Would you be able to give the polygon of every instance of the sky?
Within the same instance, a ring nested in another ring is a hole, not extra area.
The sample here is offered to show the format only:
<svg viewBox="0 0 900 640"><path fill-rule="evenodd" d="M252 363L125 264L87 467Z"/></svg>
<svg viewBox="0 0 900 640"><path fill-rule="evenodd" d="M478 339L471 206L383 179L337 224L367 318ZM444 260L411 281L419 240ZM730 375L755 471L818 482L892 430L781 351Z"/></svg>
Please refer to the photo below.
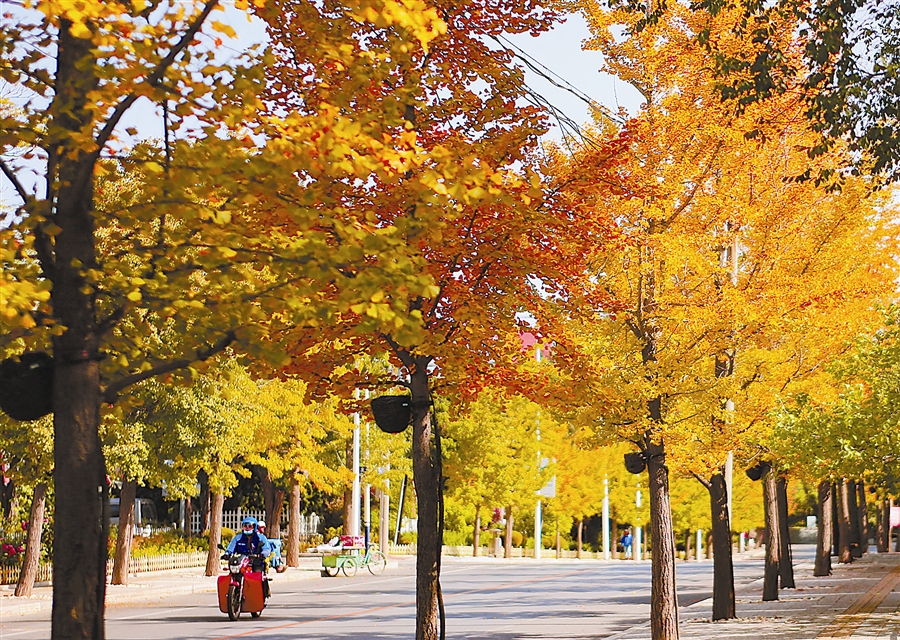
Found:
<svg viewBox="0 0 900 640"><path fill-rule="evenodd" d="M603 62L602 54L594 51L582 51L582 43L590 35L584 19L578 15L570 15L552 30L535 37L525 34L508 37L511 43L530 57L537 66L544 67L547 74L555 76L558 84L569 84L582 94L617 113L621 105L631 114L636 112L641 102L639 94L633 88L611 76L600 72ZM588 105L570 92L557 87L526 67L526 84L568 117L579 124L590 121L590 111ZM232 25L238 33L238 40L226 41L222 50L224 55L236 55L251 45L266 40L263 22L255 19L248 21L245 13L226 7L225 16L217 19ZM126 115L118 127L120 133L131 126L139 131L137 138L163 138L162 120L159 107L146 101L138 101ZM5 177L0 176L0 202L4 207L17 206L18 200ZM29 188L39 182L36 171L20 173L19 179ZM553 139L561 138L560 126L554 122L546 137Z"/></svg>
<svg viewBox="0 0 900 640"><path fill-rule="evenodd" d="M581 16L572 14L552 30L534 38L526 33L508 37L513 44L558 77L558 81L564 80L581 92L614 112L618 112L620 105L632 114L636 112L642 97L629 85L601 72L603 57L599 52L582 50L582 44L590 35L586 22ZM526 83L579 125L591 120L590 110L587 104L569 92L557 87L526 67ZM226 41L225 52L241 50L266 39L263 22L254 18L248 21L245 13L227 9L224 21L231 24L238 33L237 41ZM128 126L134 126L143 132L154 119L160 132L146 135L161 136L162 126L157 106L146 105L130 114ZM560 135L558 125L554 125L547 136L558 139Z"/></svg>

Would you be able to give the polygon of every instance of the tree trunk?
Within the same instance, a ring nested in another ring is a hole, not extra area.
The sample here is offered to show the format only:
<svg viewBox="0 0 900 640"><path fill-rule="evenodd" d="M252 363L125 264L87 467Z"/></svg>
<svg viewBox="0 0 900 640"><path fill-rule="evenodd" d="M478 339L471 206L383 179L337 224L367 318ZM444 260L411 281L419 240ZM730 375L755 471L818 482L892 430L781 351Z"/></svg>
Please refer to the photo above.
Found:
<svg viewBox="0 0 900 640"><path fill-rule="evenodd" d="M192 535L193 500L190 496L186 496L184 502L185 506L184 515L184 529L183 531L186 538L190 539Z"/></svg>
<svg viewBox="0 0 900 640"><path fill-rule="evenodd" d="M851 529L851 521L848 491L848 486L846 480L842 479L838 482L838 512L839 552L838 554L840 563L848 563L852 562L851 543L852 538Z"/></svg>
<svg viewBox="0 0 900 640"><path fill-rule="evenodd" d="M199 503L200 513L200 524L199 528L202 535L206 531L207 535L210 528L210 490L209 486L208 475L205 471L201 470L198 475L198 481L200 485Z"/></svg>
<svg viewBox="0 0 900 640"><path fill-rule="evenodd" d="M781 546L779 563L780 585L782 589L795 588L791 546L789 534L788 517L787 481L785 477L779 476L776 482L778 510L779 537Z"/></svg>
<svg viewBox="0 0 900 640"><path fill-rule="evenodd" d="M832 524L833 495L831 483L825 479L818 484L818 504L817 541L817 551L814 570L814 577L824 577L832 574L831 559L832 536L833 522Z"/></svg>
<svg viewBox="0 0 900 640"><path fill-rule="evenodd" d="M610 557L615 560L618 559L618 523L611 515L610 520Z"/></svg>
<svg viewBox="0 0 900 640"><path fill-rule="evenodd" d="M136 481L123 478L120 499L118 533L112 579L112 584L121 585L128 585L128 568L135 522L135 516L134 511L137 485Z"/></svg>
<svg viewBox="0 0 900 640"><path fill-rule="evenodd" d="M413 424L412 454L415 489L418 511L418 545L416 561L416 640L438 640L440 633L440 558L441 544L439 526L439 487L438 466L432 441L431 399L428 369L431 359L426 357L413 357L410 378Z"/></svg>
<svg viewBox="0 0 900 640"><path fill-rule="evenodd" d="M869 528L868 508L865 491L865 485L863 481L856 482L857 496L857 507L859 527L860 544L859 547L862 554L867 553L869 544L870 533Z"/></svg>
<svg viewBox="0 0 900 640"><path fill-rule="evenodd" d="M781 546L779 520L778 515L779 511L778 507L776 473L773 468L769 468L763 478L764 506L766 527L765 532L766 555L764 575L763 596L762 601L778 601L778 584Z"/></svg>
<svg viewBox="0 0 900 640"><path fill-rule="evenodd" d="M663 445L650 444L646 450L650 499L651 533L655 546L652 556L651 607L651 635L653 640L677 640L679 636L677 598L675 583L675 557L674 534L671 512L668 475Z"/></svg>
<svg viewBox="0 0 900 640"><path fill-rule="evenodd" d="M557 559L561 558L561 539L559 527L558 516L556 519L556 534L555 538L556 538L555 542L556 556Z"/></svg>
<svg viewBox="0 0 900 640"><path fill-rule="evenodd" d="M14 481L10 478L6 477L0 471L0 516L5 520L9 520L12 515L15 502L15 490L16 486Z"/></svg>
<svg viewBox="0 0 900 640"><path fill-rule="evenodd" d="M890 551L891 534L890 523L890 512L891 503L890 499L886 498L881 501L881 518L879 541L879 550L886 553Z"/></svg>
<svg viewBox="0 0 900 640"><path fill-rule="evenodd" d="M832 483L831 489L832 499L832 556L840 557L840 531L839 527L840 519L840 513L839 506L841 501L839 483Z"/></svg>
<svg viewBox="0 0 900 640"><path fill-rule="evenodd" d="M41 540L46 500L47 484L41 481L35 488L30 512L23 564L15 590L15 596L22 597L31 597L40 561Z"/></svg>
<svg viewBox="0 0 900 640"><path fill-rule="evenodd" d="M211 498L210 511L210 523L208 536L209 542L209 548L205 576L214 576L218 574L220 568L219 559L221 554L218 545L223 541L221 540L224 499L224 495L220 493L214 493Z"/></svg>
<svg viewBox="0 0 900 640"><path fill-rule="evenodd" d="M290 489L289 504L289 515L287 549L287 565L291 567L299 567L300 540L301 498L300 484L295 477L292 477ZM379 535L385 535L381 530Z"/></svg>
<svg viewBox="0 0 900 640"><path fill-rule="evenodd" d="M513 506L507 506L506 526L506 530L504 556L506 558L512 558L512 545L513 523L514 522L513 515Z"/></svg>
<svg viewBox="0 0 900 640"><path fill-rule="evenodd" d="M736 618L735 605L734 577L730 523L725 478L722 473L716 473L711 477L708 488L710 494L712 521L712 544L714 564L713 605L713 621Z"/></svg>
<svg viewBox="0 0 900 640"><path fill-rule="evenodd" d="M850 528L850 538L851 554L853 558L858 558L862 557L863 553L861 541L861 537L859 512L857 502L857 495L856 482L853 480L846 480L849 510Z"/></svg>
<svg viewBox="0 0 900 640"><path fill-rule="evenodd" d="M582 559L583 535L583 518L579 518L577 525L577 534L576 559Z"/></svg>
<svg viewBox="0 0 900 640"><path fill-rule="evenodd" d="M266 514L265 519L267 526L267 537L280 538L280 523L284 500L285 493L284 489L277 487L273 481L269 470L259 465L254 465L253 470L259 481L264 501L264 506Z"/></svg>
<svg viewBox="0 0 900 640"><path fill-rule="evenodd" d="M480 510L480 506L476 508L476 513L473 531L473 557L478 557L480 552L480 533L481 527Z"/></svg>

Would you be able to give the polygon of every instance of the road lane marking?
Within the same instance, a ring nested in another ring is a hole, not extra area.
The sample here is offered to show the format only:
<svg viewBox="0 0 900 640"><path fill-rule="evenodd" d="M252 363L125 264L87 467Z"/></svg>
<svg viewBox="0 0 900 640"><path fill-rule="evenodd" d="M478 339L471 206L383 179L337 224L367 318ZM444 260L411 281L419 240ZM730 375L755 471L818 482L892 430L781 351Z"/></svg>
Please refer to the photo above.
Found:
<svg viewBox="0 0 900 640"><path fill-rule="evenodd" d="M847 638L853 635L857 628L863 624L870 614L874 612L883 601L900 583L900 565L898 565L851 605L820 633L817 638L824 640Z"/></svg>
<svg viewBox="0 0 900 640"><path fill-rule="evenodd" d="M164 607L160 607L159 609L143 614L117 618L106 618L106 622L115 621L113 622L132 620L156 616L160 615L160 610L165 610L166 614L182 611L197 609L199 605L198 606L186 607L175 609Z"/></svg>
<svg viewBox="0 0 900 640"><path fill-rule="evenodd" d="M414 598L407 601L339 614L283 624L271 627L247 631L231 635L219 636L213 640L226 640L271 632L283 629L319 622L324 622L365 615L395 608L409 606L415 606L416 602ZM496 585L446 594L444 599L453 598L459 596L507 588L527 584L568 577L594 570L594 568L586 568L578 570L518 581L504 583Z"/></svg>

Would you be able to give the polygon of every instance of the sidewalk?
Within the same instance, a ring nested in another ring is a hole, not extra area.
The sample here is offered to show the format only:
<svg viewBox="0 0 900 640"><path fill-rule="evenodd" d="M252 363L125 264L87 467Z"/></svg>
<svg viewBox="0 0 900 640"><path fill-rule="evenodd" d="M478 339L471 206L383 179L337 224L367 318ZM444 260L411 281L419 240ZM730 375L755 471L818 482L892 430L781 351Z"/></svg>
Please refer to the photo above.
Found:
<svg viewBox="0 0 900 640"><path fill-rule="evenodd" d="M128 586L107 584L106 601L107 608L125 604L150 602L179 594L212 592L216 591L217 577L206 577L204 567L159 571L130 575ZM52 586L48 583L37 583L33 590L33 596L26 598L18 598L13 596L15 585L5 585L0 588L0 620L5 620L24 615L48 613L52 610ZM319 578L321 570L321 558L309 557L300 559L300 568L289 568L282 574L270 571L274 589L278 589L278 584Z"/></svg>
<svg viewBox="0 0 900 640"><path fill-rule="evenodd" d="M834 640L839 639L900 640L900 553L880 554L870 553L848 565L834 563L832 577L813 578L813 564L804 562L794 566L796 589L780 590L778 602L761 602L762 580L758 580L738 588L736 594L737 619L712 623L711 618L711 598L680 609L680 636L682 640ZM649 640L651 636L649 622L612 636L607 640Z"/></svg>

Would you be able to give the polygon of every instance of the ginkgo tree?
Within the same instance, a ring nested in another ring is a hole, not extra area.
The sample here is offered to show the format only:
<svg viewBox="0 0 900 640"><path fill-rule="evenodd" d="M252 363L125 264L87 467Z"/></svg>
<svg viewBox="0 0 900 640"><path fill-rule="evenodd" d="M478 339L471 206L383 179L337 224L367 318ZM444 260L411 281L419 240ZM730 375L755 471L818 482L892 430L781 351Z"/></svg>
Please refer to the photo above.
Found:
<svg viewBox="0 0 900 640"><path fill-rule="evenodd" d="M561 323L559 358L579 373L570 389L595 409L595 427L635 443L649 471L654 572L651 620L654 638L677 638L673 536L668 488L668 466L695 476L710 488L716 556L713 618L734 617L731 538L723 469L728 451L740 451L748 428L761 425L776 396L834 354L835 347L865 324L866 308L891 288L891 243L878 209L884 204L868 197L865 180L850 180L841 195L789 179L810 162L801 149L817 142L798 106L787 99L750 110L740 118L718 100L707 52L695 46L692 35L703 29L728 39L733 15L722 13L713 23L674 3L641 30L634 29L639 15L588 3L582 7L594 35L586 46L603 51L607 69L636 87L647 100L639 114L618 131L605 124L597 129L600 139L624 141L629 147L598 180L586 169L598 155L597 144L589 139L573 158L563 158L558 173L570 177L562 203L602 218L611 210L622 240L586 251L587 286L605 288L614 303ZM744 135L758 127L758 118L774 114L780 119L766 118L780 144L759 148ZM816 351L816 358L805 361L813 327L836 328ZM837 151L818 159L824 170L844 166L848 157ZM853 258L847 253L848 243L865 236ZM739 407L736 414L726 410L729 399Z"/></svg>
<svg viewBox="0 0 900 640"><path fill-rule="evenodd" d="M407 386L411 394L413 437L412 452L418 519L417 590L417 639L437 638L440 624L440 514L441 478L440 437L430 416L435 389L447 388L446 395L470 395L490 377L501 384L513 382L515 366L499 372L500 366L519 354L517 312L531 310L564 289L563 283L574 278L568 257L580 230L562 212L542 203L542 177L537 168L538 135L546 129L541 112L516 101L525 92L521 70L510 65L511 53L492 48L490 37L504 33L540 32L551 25L554 14L529 2L508 0L461 6L447 1L436 4L447 27L411 65L396 65L394 74L383 80L376 74L384 60L372 60L376 80L368 81L353 108L364 113L403 113L403 130L428 152L427 160L398 179L334 183L330 197L375 223L399 230L393 237L404 244L391 257L402 264L411 261L436 288L427 295L372 287L369 300L350 309L376 318L383 308L400 310L423 323L423 332L414 338L392 329L375 336L348 337L350 326L336 327L334 338L340 352L324 353L295 332L294 364L288 370L337 384L388 389L390 384ZM289 98L299 113L365 81L351 70L321 62L305 48L310 37L303 25L307 14L328 14L333 8L274 4L258 12L268 23L280 60L270 70L270 84L279 99ZM400 374L388 380L361 380L357 371L334 377L335 364L351 362L360 354L389 353ZM357 35L361 51L391 33L377 26ZM408 97L398 102L397 91Z"/></svg>
<svg viewBox="0 0 900 640"><path fill-rule="evenodd" d="M232 29L214 18L219 2L39 2L5 15L2 79L29 92L21 113L2 115L2 148L31 148L30 157L3 159L1 169L22 204L2 230L4 285L4 338L14 355L28 349L53 350L56 480L59 497L55 533L70 544L55 546L53 636L63 638L103 637L106 477L98 432L101 404L113 402L128 385L203 361L233 343L277 362L280 351L262 338L273 317L291 326L312 328L353 310L367 288L401 285L409 292L427 297L433 285L407 263L386 259L395 243L390 228L366 222L344 207L315 207L315 202L329 202L331 180L403 177L417 154L414 138L395 127L389 131L362 130L343 110L351 104L318 104L315 113L262 116L258 97L265 87L261 66L270 59L258 49L221 64L216 47ZM440 32L444 23L426 6L376 0L355 4L336 19L320 16L305 24L305 31L322 35L314 45L318 58L366 76L373 55L403 65ZM159 106L165 120L161 149L131 153L122 119L140 100ZM130 192L123 206L105 210L98 182L109 169L104 158L116 158L127 171L140 173L141 188ZM344 48L346 32L336 26L391 22L391 36L361 56ZM415 332L416 319L384 306L373 316L360 315L360 328ZM159 350L143 341L149 328L163 324L184 338ZM33 191L24 177L24 161L37 168L40 187ZM401 121L402 113L382 113L377 117L389 126ZM323 179L311 182L302 177L306 170Z"/></svg>

